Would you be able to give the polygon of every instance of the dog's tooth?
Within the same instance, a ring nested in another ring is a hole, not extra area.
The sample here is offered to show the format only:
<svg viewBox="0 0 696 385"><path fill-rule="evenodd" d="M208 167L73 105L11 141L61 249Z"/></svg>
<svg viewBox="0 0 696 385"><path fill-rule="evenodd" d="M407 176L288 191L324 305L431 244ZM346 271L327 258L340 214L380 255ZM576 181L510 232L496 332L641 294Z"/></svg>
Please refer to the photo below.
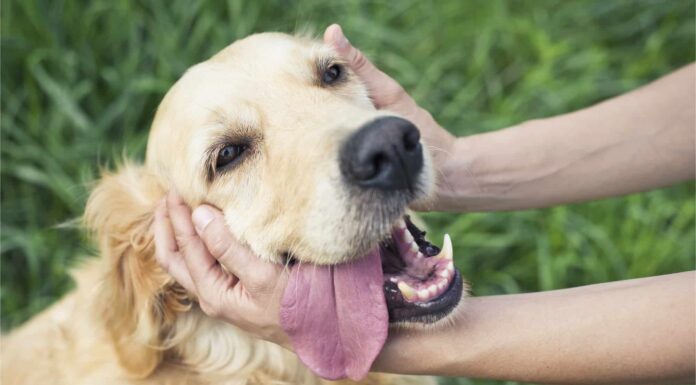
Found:
<svg viewBox="0 0 696 385"><path fill-rule="evenodd" d="M429 290L427 289L422 289L417 292L417 294L419 299L423 301L425 301L429 300L431 296Z"/></svg>
<svg viewBox="0 0 696 385"><path fill-rule="evenodd" d="M406 225L404 220L403 219L399 219L396 224L396 227L401 230L406 230Z"/></svg>
<svg viewBox="0 0 696 385"><path fill-rule="evenodd" d="M406 244L408 244L414 243L414 240L412 236L408 230L406 231L405 232L404 230L403 239Z"/></svg>
<svg viewBox="0 0 696 385"><path fill-rule="evenodd" d="M418 245L414 242L411 242L410 247L410 251L414 254L419 253L419 249Z"/></svg>
<svg viewBox="0 0 696 385"><path fill-rule="evenodd" d="M435 258L440 259L447 259L452 260L453 258L453 249L451 239L449 235L445 234L444 236L442 248L440 252Z"/></svg>
<svg viewBox="0 0 696 385"><path fill-rule="evenodd" d="M404 298L408 301L413 301L417 296L416 291L409 285L405 282L404 281L400 281L397 285L400 291Z"/></svg>
<svg viewBox="0 0 696 385"><path fill-rule="evenodd" d="M433 297L437 294L438 290L438 288L436 284L431 284L428 288L428 292L429 292L431 297Z"/></svg>
<svg viewBox="0 0 696 385"><path fill-rule="evenodd" d="M437 285L438 290L444 290L447 285L447 280L441 280Z"/></svg>
<svg viewBox="0 0 696 385"><path fill-rule="evenodd" d="M454 271L454 267L452 261L450 261L445 267L445 268L439 271L438 275L445 278L449 280L450 277L453 276Z"/></svg>
<svg viewBox="0 0 696 385"><path fill-rule="evenodd" d="M419 250L416 255L416 259L423 259L424 257L424 256Z"/></svg>

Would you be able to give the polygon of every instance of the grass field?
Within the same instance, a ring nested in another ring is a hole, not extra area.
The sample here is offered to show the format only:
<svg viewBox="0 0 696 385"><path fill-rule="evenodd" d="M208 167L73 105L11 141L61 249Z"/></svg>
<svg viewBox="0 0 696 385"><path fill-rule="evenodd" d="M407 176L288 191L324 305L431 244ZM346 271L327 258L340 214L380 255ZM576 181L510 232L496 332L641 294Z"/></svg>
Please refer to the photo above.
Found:
<svg viewBox="0 0 696 385"><path fill-rule="evenodd" d="M96 178L100 166L108 166L123 155L141 160L153 111L166 90L188 66L203 60L232 41L257 31L321 30L331 22L341 22L348 37L397 80L446 127L460 135L497 129L526 120L571 111L642 85L694 60L694 1L580 0L576 1L402 1L382 0L333 2L324 0L191 2L185 1L2 1L2 239L2 330L10 329L45 307L71 287L68 271L74 260L90 251L81 232L69 223L81 214L90 182ZM438 239L446 231L453 235L458 266L473 283L473 294L482 295L545 290L695 269L694 183L687 184L618 199L534 211L456 215L428 214L426 218ZM444 384L491 384L497 382L443 379Z"/></svg>

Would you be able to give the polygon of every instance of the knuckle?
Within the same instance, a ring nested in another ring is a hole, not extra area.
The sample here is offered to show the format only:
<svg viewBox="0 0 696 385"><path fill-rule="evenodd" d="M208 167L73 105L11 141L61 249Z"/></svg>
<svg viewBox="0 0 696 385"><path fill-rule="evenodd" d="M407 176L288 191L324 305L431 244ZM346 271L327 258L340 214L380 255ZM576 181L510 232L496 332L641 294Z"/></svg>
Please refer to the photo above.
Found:
<svg viewBox="0 0 696 385"><path fill-rule="evenodd" d="M170 268L169 258L167 258L164 254L163 256L163 252L159 250L155 252L155 258L158 263L162 269L166 272L169 272Z"/></svg>
<svg viewBox="0 0 696 385"><path fill-rule="evenodd" d="M391 88L390 86L385 92L385 104L388 105L396 104L408 96L404 88L397 84L393 84Z"/></svg>
<svg viewBox="0 0 696 385"><path fill-rule="evenodd" d="M354 70L359 70L363 68L367 65L368 61L365 55L360 51L356 49L355 48L355 53L352 62L352 66Z"/></svg>
<svg viewBox="0 0 696 385"><path fill-rule="evenodd" d="M269 288L274 286L276 279L273 275L268 272L259 272L250 276L246 283L249 292L255 294L266 294L269 290Z"/></svg>
<svg viewBox="0 0 696 385"><path fill-rule="evenodd" d="M189 247L195 243L197 239L197 235L183 234L177 234L175 238L176 238L176 242L179 247L185 251L186 251L188 247Z"/></svg>
<svg viewBox="0 0 696 385"><path fill-rule="evenodd" d="M213 234L206 238L208 239L205 242L208 249L215 258L218 259L223 256L228 254L234 252L232 245L229 241L229 239L219 234Z"/></svg>
<svg viewBox="0 0 696 385"><path fill-rule="evenodd" d="M405 90L401 85L395 84L394 83L394 87L392 89L392 95L396 101L404 98L408 96L407 92Z"/></svg>
<svg viewBox="0 0 696 385"><path fill-rule="evenodd" d="M212 318L219 318L221 314L220 311L219 307L214 305L203 299L199 298L199 306L203 313Z"/></svg>
<svg viewBox="0 0 696 385"><path fill-rule="evenodd" d="M263 275L255 274L251 274L245 279L244 285L249 293L255 295L263 294L266 289L267 283L267 277Z"/></svg>

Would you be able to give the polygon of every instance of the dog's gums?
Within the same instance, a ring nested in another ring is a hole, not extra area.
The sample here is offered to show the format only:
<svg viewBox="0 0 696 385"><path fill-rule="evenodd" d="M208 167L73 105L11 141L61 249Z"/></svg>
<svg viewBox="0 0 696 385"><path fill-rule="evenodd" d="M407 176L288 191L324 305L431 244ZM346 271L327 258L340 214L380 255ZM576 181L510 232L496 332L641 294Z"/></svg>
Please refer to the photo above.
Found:
<svg viewBox="0 0 696 385"><path fill-rule="evenodd" d="M425 232L417 228L411 221L407 215L397 222L389 238L380 245L380 250L384 275L384 291L391 323L415 322L430 323L441 319L449 314L459 302L463 291L461 277L453 262L453 253L451 239L445 234L442 250L425 240Z"/></svg>

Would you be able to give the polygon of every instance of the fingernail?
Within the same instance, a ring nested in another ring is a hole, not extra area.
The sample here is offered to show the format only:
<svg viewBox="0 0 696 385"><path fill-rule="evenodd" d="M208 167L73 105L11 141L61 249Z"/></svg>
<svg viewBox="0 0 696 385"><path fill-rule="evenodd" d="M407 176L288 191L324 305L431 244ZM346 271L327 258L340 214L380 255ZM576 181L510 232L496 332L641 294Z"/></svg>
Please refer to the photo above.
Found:
<svg viewBox="0 0 696 385"><path fill-rule="evenodd" d="M211 208L207 206L203 205L196 208L192 214L192 220L197 231L201 233L214 218L214 214Z"/></svg>

